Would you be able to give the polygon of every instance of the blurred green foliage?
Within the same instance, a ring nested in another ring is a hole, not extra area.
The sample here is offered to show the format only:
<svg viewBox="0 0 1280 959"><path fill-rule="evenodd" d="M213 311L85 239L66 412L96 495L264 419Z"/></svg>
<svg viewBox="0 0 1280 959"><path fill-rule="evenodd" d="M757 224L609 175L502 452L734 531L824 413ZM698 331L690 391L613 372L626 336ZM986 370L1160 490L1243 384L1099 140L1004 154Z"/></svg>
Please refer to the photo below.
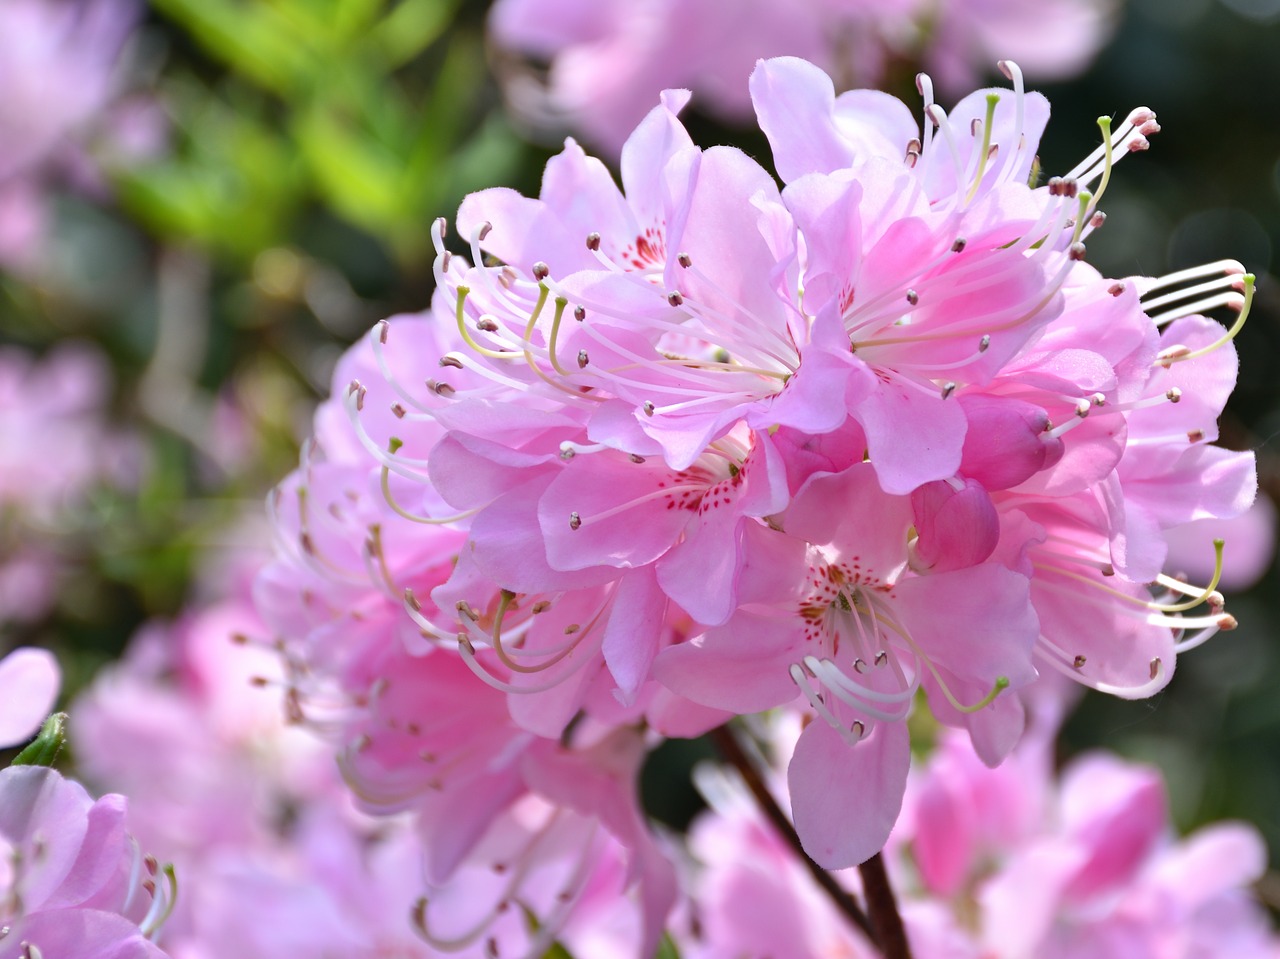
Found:
<svg viewBox="0 0 1280 959"><path fill-rule="evenodd" d="M470 190L504 180L521 158L521 149L501 116L492 112L493 92L487 85L482 41L476 28L453 28L459 0L152 0L155 9L184 30L226 72L209 82L180 67L167 77L162 88L174 126L175 152L157 163L119 173L120 197L128 210L170 240L195 241L217 252L247 260L263 249L293 241L306 208L317 203L386 245L403 268L420 262L430 248L430 223Z"/></svg>

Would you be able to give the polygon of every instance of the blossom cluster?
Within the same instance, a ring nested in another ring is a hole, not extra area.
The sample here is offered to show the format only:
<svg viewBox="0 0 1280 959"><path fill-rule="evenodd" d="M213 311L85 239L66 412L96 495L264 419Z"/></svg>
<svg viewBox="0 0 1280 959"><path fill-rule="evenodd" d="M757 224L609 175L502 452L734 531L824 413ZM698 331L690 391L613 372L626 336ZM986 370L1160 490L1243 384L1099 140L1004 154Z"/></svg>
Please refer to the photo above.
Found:
<svg viewBox="0 0 1280 959"><path fill-rule="evenodd" d="M71 519L97 484L125 485L138 470L138 451L133 440L109 429L104 412L111 388L106 358L89 345L67 341L38 358L19 347L0 347L0 548L0 622L22 622L40 619L53 603L66 560L57 545L76 525ZM32 456L32 450L56 449L56 455Z"/></svg>
<svg viewBox="0 0 1280 959"><path fill-rule="evenodd" d="M0 7L0 82L6 92L0 107L0 263L11 270L33 269L49 217L46 195L51 183L60 179L94 192L103 190L103 177L87 146L96 138L108 140L106 152L126 156L153 152L162 138L158 109L142 100L131 102L121 99L121 53L140 16L142 7L134 0L85 0L73 3L44 0L10 0Z"/></svg>
<svg viewBox="0 0 1280 959"><path fill-rule="evenodd" d="M979 90L945 112L922 76L923 130L903 103L873 90L835 95L831 79L809 62L784 57L758 64L750 94L784 186L741 150L695 146L677 116L689 95L668 90L622 148L621 186L572 140L548 163L538 199L495 188L464 200L456 224L471 256L448 250L440 222L431 310L385 321L342 359L299 468L271 497L278 557L258 578L256 602L285 663L289 715L334 737L345 777L366 811L413 814L423 844L427 891L413 911L421 935L435 946L534 956L552 940L609 927L639 955L652 955L676 894L674 870L636 805L635 780L646 753L662 737L695 737L736 716L782 707L805 718L787 769L790 806L804 850L824 868L851 867L882 849L899 815L911 760L906 719L923 701L939 722L963 731L983 764L999 765L1023 735L1028 702L1062 696L1062 678L1123 697L1149 696L1170 681L1177 654L1234 625L1213 580L1195 586L1163 573L1166 528L1243 513L1257 490L1253 455L1216 448L1216 421L1236 376L1233 336L1247 314L1254 280L1232 261L1156 278L1105 279L1087 263L1086 243L1105 218L1098 205L1118 156L1143 150L1159 127L1151 110L1134 109L1077 168L1039 184L1036 150L1049 107L1006 62L1012 90ZM1219 306L1240 314L1229 331L1201 314Z"/></svg>
<svg viewBox="0 0 1280 959"><path fill-rule="evenodd" d="M1220 821L1179 840L1171 836L1164 783L1156 770L1100 751L1076 758L1057 775L1052 770L1052 725L1019 746L1008 762L995 770L983 766L960 736L945 734L930 757L914 769L903 816L889 841L887 856L913 953L931 959L1016 959L1083 956L1274 957L1279 947L1262 908L1247 890L1265 871L1265 847L1256 830L1243 823ZM859 931L833 907L733 777L705 768L700 778L712 808L693 825L690 844L695 864L686 879L691 907L674 935L690 959L752 955L797 959L834 955L871 958L878 955ZM794 724L779 723L771 731L775 747L795 736ZM856 890L856 875L839 876Z"/></svg>

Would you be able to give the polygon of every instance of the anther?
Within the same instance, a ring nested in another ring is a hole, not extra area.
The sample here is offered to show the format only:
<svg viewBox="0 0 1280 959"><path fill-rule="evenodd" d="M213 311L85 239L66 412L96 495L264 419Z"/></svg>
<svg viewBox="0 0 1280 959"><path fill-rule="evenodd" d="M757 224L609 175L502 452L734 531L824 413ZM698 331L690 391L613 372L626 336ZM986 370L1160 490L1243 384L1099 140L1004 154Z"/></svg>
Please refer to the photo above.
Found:
<svg viewBox="0 0 1280 959"><path fill-rule="evenodd" d="M653 416L656 408L652 401L646 400L642 405L642 409L646 416Z"/></svg>
<svg viewBox="0 0 1280 959"><path fill-rule="evenodd" d="M951 252L958 253L962 252L965 248L967 244L966 238L958 237L951 246Z"/></svg>
<svg viewBox="0 0 1280 959"><path fill-rule="evenodd" d="M585 320L586 316L586 311L584 307L580 305L575 306L573 314L576 321L581 322Z"/></svg>
<svg viewBox="0 0 1280 959"><path fill-rule="evenodd" d="M581 624L573 623L565 627L564 632L565 635L572 635L576 633L581 629Z"/></svg>
<svg viewBox="0 0 1280 959"><path fill-rule="evenodd" d="M476 323L477 329L485 332L494 333L498 332L499 328L497 323L492 319L488 317L481 317Z"/></svg>
<svg viewBox="0 0 1280 959"><path fill-rule="evenodd" d="M562 444L559 456L562 460L567 461L571 460L576 456L576 452L572 444L568 442Z"/></svg>
<svg viewBox="0 0 1280 959"><path fill-rule="evenodd" d="M1152 681L1156 679L1160 671L1162 661L1160 657L1156 657L1151 660L1149 666L1149 677Z"/></svg>
<svg viewBox="0 0 1280 959"><path fill-rule="evenodd" d="M1080 669L1085 665L1087 661L1085 656L1081 654L1074 657L1072 666L1076 669Z"/></svg>
<svg viewBox="0 0 1280 959"><path fill-rule="evenodd" d="M586 239L586 245L589 250L593 252L598 251L601 245L601 235L597 232L590 232Z"/></svg>
<svg viewBox="0 0 1280 959"><path fill-rule="evenodd" d="M850 727L850 731L860 740L865 736L865 726L860 720L855 720Z"/></svg>
<svg viewBox="0 0 1280 959"><path fill-rule="evenodd" d="M362 411L366 394L366 388L357 380L352 380L348 388L348 395L355 395L356 399L356 407L357 411Z"/></svg>
<svg viewBox="0 0 1280 959"><path fill-rule="evenodd" d="M387 343L388 339L389 325L386 320L382 320L377 323L378 328L379 342L384 345Z"/></svg>
<svg viewBox="0 0 1280 959"><path fill-rule="evenodd" d="M1094 405L1088 400L1084 399L1077 401L1074 415L1082 419L1088 416Z"/></svg>
<svg viewBox="0 0 1280 959"><path fill-rule="evenodd" d="M1157 356L1157 363L1165 368L1169 368L1173 362L1190 355L1191 351L1187 346L1179 344L1168 348L1160 352Z"/></svg>
<svg viewBox="0 0 1280 959"><path fill-rule="evenodd" d="M918 305L919 299L918 293L915 290L911 289L907 291L906 296L907 301L910 305L914 306Z"/></svg>
<svg viewBox="0 0 1280 959"><path fill-rule="evenodd" d="M874 665L877 667L882 667L887 663L888 655L886 650L880 650L876 655L874 659Z"/></svg>
<svg viewBox="0 0 1280 959"><path fill-rule="evenodd" d="M682 252L677 255L677 262L682 268L689 269L692 265L692 257L686 252Z"/></svg>
<svg viewBox="0 0 1280 959"><path fill-rule="evenodd" d="M391 405L391 410L397 418L401 419L405 416L407 411L401 403L397 402Z"/></svg>
<svg viewBox="0 0 1280 959"><path fill-rule="evenodd" d="M667 294L667 302L673 307L680 307L684 302L682 294L678 291L672 291Z"/></svg>
<svg viewBox="0 0 1280 959"><path fill-rule="evenodd" d="M957 387L957 384L953 381L949 381L941 388L941 396L944 400L948 398L953 394Z"/></svg>
<svg viewBox="0 0 1280 959"><path fill-rule="evenodd" d="M532 267L532 274L534 278L540 282L548 277L550 273L550 268L544 261L536 261Z"/></svg>
<svg viewBox="0 0 1280 959"><path fill-rule="evenodd" d="M531 613L536 615L544 612L551 607L551 602L547 600L539 600L531 608Z"/></svg>
<svg viewBox="0 0 1280 959"><path fill-rule="evenodd" d="M1074 261L1083 261L1086 256L1086 248L1084 243L1078 241L1071 244L1068 251L1069 258Z"/></svg>
<svg viewBox="0 0 1280 959"><path fill-rule="evenodd" d="M582 521L579 513L575 511L570 513L569 522L570 529L576 531L581 527Z"/></svg>
<svg viewBox="0 0 1280 959"><path fill-rule="evenodd" d="M1048 179L1047 186L1048 191L1051 196L1063 196L1063 181L1061 177L1055 176Z"/></svg>
<svg viewBox="0 0 1280 959"><path fill-rule="evenodd" d="M578 352L577 357L577 361L579 368L585 368L589 362L588 352L584 349Z"/></svg>
<svg viewBox="0 0 1280 959"><path fill-rule="evenodd" d="M1104 225L1107 216L1105 212L1101 211L1097 211L1091 219L1090 224L1093 229L1099 229Z"/></svg>
<svg viewBox="0 0 1280 959"><path fill-rule="evenodd" d="M1178 403L1182 396L1182 391L1176 387L1172 387L1164 394L1167 400L1172 403Z"/></svg>
<svg viewBox="0 0 1280 959"><path fill-rule="evenodd" d="M492 224L487 221L481 225L477 234L477 240L482 241L488 236L492 229Z"/></svg>
<svg viewBox="0 0 1280 959"><path fill-rule="evenodd" d="M461 600L454 605L458 613L474 622L479 621L479 616L467 601Z"/></svg>
<svg viewBox="0 0 1280 959"><path fill-rule="evenodd" d="M1218 618L1216 624L1220 630L1229 631L1236 629L1239 624L1235 617L1229 614L1224 614Z"/></svg>
<svg viewBox="0 0 1280 959"><path fill-rule="evenodd" d="M1105 577L1112 577L1116 575L1114 567L1110 564L1104 564L1100 569L1101 574Z"/></svg>
<svg viewBox="0 0 1280 959"><path fill-rule="evenodd" d="M629 458L632 463L641 464L645 462L645 457L634 453L629 454Z"/></svg>
<svg viewBox="0 0 1280 959"><path fill-rule="evenodd" d="M990 335L983 335L979 342L979 353L985 353L990 346L991 340Z"/></svg>
<svg viewBox="0 0 1280 959"><path fill-rule="evenodd" d="M1079 189L1079 183L1074 179L1064 179L1062 182L1063 195L1069 198L1074 198L1078 195Z"/></svg>
<svg viewBox="0 0 1280 959"><path fill-rule="evenodd" d="M447 367L459 369L463 369L464 365L460 359L450 355L440 357L439 361L439 365L443 367Z"/></svg>
<svg viewBox="0 0 1280 959"><path fill-rule="evenodd" d="M1187 436L1190 443L1197 443L1203 441L1205 438L1205 432L1201 429L1195 429L1187 432Z"/></svg>
<svg viewBox="0 0 1280 959"><path fill-rule="evenodd" d="M853 669L860 674L865 673L867 666L866 662L860 658L856 658L853 663Z"/></svg>
<svg viewBox="0 0 1280 959"><path fill-rule="evenodd" d="M1110 295L1117 297L1123 294L1126 289L1126 285L1122 282L1115 282L1108 289Z"/></svg>

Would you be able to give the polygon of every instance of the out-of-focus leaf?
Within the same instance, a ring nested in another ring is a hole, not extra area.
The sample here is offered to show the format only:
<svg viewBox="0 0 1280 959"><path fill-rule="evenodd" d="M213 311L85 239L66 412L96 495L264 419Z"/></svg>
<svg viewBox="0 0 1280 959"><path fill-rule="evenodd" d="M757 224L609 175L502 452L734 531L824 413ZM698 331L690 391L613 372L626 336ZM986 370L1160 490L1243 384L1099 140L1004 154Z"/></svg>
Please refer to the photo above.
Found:
<svg viewBox="0 0 1280 959"><path fill-rule="evenodd" d="M244 3L225 0L152 0L153 6L187 29L201 45L241 73L267 88L282 94L289 93L308 72L308 50L301 44L296 30L273 3Z"/></svg>
<svg viewBox="0 0 1280 959"><path fill-rule="evenodd" d="M370 48L381 61L391 68L399 67L420 53L439 38L454 17L459 0L403 0L371 31L368 39Z"/></svg>

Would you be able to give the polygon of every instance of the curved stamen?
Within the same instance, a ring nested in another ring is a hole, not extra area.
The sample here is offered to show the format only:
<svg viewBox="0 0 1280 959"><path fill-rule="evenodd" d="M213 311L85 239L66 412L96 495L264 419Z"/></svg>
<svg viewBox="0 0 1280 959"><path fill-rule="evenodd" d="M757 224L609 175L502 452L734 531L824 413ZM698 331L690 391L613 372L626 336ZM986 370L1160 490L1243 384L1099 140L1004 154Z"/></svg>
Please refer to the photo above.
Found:
<svg viewBox="0 0 1280 959"><path fill-rule="evenodd" d="M445 525L455 523L470 518L486 507L483 506L476 507L451 516L441 517L433 517L412 513L403 508L396 500L391 491L389 483L390 469L383 464L380 471L380 487L385 501L396 514L410 521L421 524L434 525Z"/></svg>
<svg viewBox="0 0 1280 959"><path fill-rule="evenodd" d="M1242 278L1244 293L1243 301L1239 307L1240 313L1231 327L1214 343L1191 352L1179 353L1156 362L1166 366L1174 362L1182 362L1198 358L1210 354L1234 339L1243 327L1249 315L1254 298L1255 282L1255 275L1247 272ZM1234 305L1229 303L1222 305Z"/></svg>

